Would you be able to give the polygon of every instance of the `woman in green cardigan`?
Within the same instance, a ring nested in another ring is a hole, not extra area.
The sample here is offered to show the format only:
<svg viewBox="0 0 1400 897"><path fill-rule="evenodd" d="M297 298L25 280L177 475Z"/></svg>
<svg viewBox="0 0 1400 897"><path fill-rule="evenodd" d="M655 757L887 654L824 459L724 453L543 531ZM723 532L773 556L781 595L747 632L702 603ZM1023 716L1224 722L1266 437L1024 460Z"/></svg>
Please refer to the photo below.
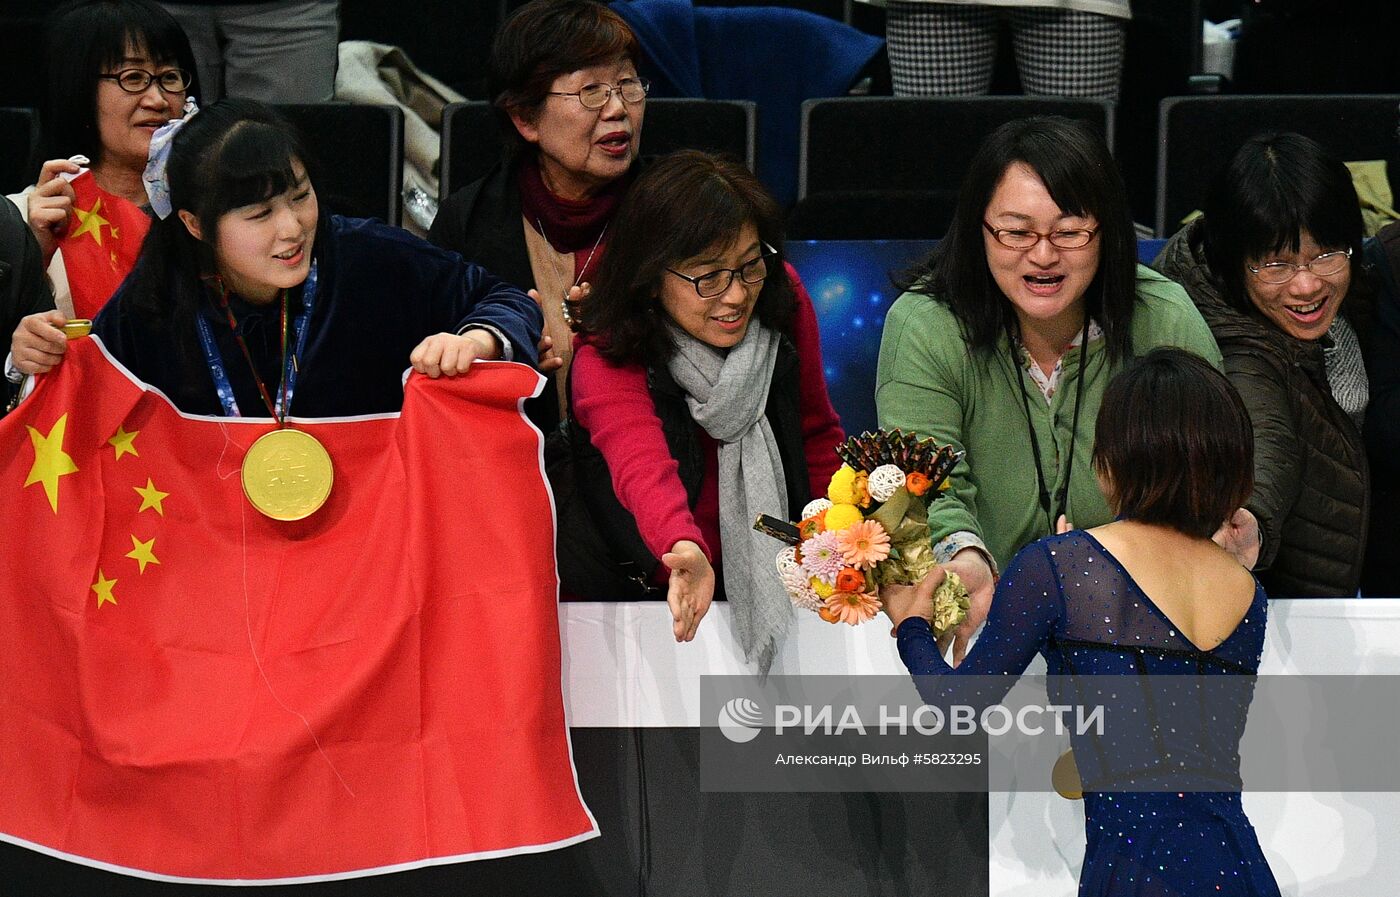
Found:
<svg viewBox="0 0 1400 897"><path fill-rule="evenodd" d="M1121 179L1104 141L1083 124L1057 117L1037 117L1007 123L988 136L970 165L949 231L927 260L913 271L884 323L875 396L880 426L914 432L965 451L942 498L930 505L929 522L937 559L959 575L973 596L972 613L956 634L954 661L960 661L969 638L989 608L997 570L1026 544L1057 531L1106 524L1113 517L1092 471L1093 428L1106 384L1126 359L1165 344L1185 348L1220 366L1221 358L1211 333L1181 286L1136 263L1136 239Z"/></svg>

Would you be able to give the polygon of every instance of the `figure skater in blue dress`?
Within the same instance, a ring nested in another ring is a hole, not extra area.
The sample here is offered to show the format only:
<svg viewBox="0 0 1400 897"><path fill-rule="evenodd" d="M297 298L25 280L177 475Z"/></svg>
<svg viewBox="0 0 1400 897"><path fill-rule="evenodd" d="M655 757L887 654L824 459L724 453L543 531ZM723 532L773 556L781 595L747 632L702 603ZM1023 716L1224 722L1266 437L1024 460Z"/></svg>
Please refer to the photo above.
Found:
<svg viewBox="0 0 1400 897"><path fill-rule="evenodd" d="M1211 536L1252 490L1253 438L1246 408L1228 380L1203 359L1179 349L1154 350L1118 375L1106 390L1098 417L1093 462L1102 489L1118 518L1107 525L1045 538L1022 549L1001 577L983 634L956 671L941 656L930 628L934 582L881 590L886 609L895 624L899 650L925 701L946 704L953 683L938 675L1005 676L1004 694L1038 651L1046 658L1052 689L1076 676L1116 675L1112 690L1147 704L1169 681L1158 677L1239 676L1239 688L1206 715L1132 714L1128 732L1071 736L1084 786L1087 846L1079 887L1080 897L1279 897L1278 887L1241 804L1238 750L1264 642L1267 608L1265 591ZM1187 769L1205 789L1171 787ZM1234 681L1176 680L1230 685Z"/></svg>

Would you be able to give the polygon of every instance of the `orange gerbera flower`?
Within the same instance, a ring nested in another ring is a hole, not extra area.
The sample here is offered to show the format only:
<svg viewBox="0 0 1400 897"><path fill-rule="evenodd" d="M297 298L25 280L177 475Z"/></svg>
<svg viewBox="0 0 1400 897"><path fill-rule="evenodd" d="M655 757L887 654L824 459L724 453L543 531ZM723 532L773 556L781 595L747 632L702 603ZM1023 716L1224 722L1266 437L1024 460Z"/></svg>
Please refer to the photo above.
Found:
<svg viewBox="0 0 1400 897"><path fill-rule="evenodd" d="M862 569L869 569L890 556L890 537L877 520L865 519L848 527L836 534L838 548L847 564Z"/></svg>
<svg viewBox="0 0 1400 897"><path fill-rule="evenodd" d="M906 487L911 494L915 496L921 496L926 493L932 484L929 478L921 472L915 471L908 474L906 478Z"/></svg>
<svg viewBox="0 0 1400 897"><path fill-rule="evenodd" d="M871 620L881 608L881 603L875 595L858 592L848 592L840 591L834 593L826 599L825 607L836 620L853 626Z"/></svg>
<svg viewBox="0 0 1400 897"><path fill-rule="evenodd" d="M853 567L844 567L839 572L836 579L835 586L838 591L849 592L857 592L863 590L865 583L865 576L861 571Z"/></svg>

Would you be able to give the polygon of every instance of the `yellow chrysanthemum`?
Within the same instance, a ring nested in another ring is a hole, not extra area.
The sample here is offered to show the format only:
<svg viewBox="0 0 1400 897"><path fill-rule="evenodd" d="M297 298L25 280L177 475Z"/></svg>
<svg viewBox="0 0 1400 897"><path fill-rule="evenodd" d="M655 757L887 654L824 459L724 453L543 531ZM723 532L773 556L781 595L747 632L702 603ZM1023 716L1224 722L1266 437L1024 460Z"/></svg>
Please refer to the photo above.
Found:
<svg viewBox="0 0 1400 897"><path fill-rule="evenodd" d="M848 465L843 464L833 475L829 483L827 497L834 504L854 505L856 499L854 490L855 470Z"/></svg>
<svg viewBox="0 0 1400 897"><path fill-rule="evenodd" d="M835 592L835 586L816 578L812 578L810 582L812 588L815 593L824 600Z"/></svg>
<svg viewBox="0 0 1400 897"><path fill-rule="evenodd" d="M836 503L826 512L825 521L825 531L830 532L836 532L861 521L863 517L860 510L854 505L849 503Z"/></svg>

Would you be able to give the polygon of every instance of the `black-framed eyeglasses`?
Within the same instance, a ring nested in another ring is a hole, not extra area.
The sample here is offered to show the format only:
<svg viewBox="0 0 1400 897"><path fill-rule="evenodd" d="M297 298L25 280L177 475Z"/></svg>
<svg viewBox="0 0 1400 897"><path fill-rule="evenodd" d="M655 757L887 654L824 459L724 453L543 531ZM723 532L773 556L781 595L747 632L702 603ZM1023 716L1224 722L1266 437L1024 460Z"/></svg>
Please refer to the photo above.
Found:
<svg viewBox="0 0 1400 897"><path fill-rule="evenodd" d="M609 101L613 93L617 92L625 102L634 103L642 101L647 95L650 85L649 80L642 78L626 78L613 85L602 83L593 83L585 85L577 91L571 92L549 91L548 95L553 96L576 97L586 109L594 110L603 108Z"/></svg>
<svg viewBox="0 0 1400 897"><path fill-rule="evenodd" d="M994 228L984 220L984 227L998 243L1009 248L1019 250L1028 250L1036 246L1044 238L1058 249L1073 250L1085 248L1094 238L1100 229L1065 229L1045 233L1019 228Z"/></svg>
<svg viewBox="0 0 1400 897"><path fill-rule="evenodd" d="M716 269L697 276L686 275L667 266L666 271L691 283L700 298L708 299L720 296L729 289L735 275L744 283L755 284L763 282L768 275L768 259L777 255L777 251L765 242L761 255L733 269L723 268Z"/></svg>
<svg viewBox="0 0 1400 897"><path fill-rule="evenodd" d="M1276 261L1257 266L1247 264L1246 266L1255 277L1262 282L1275 285L1285 284L1292 280L1301 269L1305 268L1316 276L1325 277L1338 274L1347 266L1352 255L1352 248L1331 251L1320 254L1304 265L1299 265L1290 262Z"/></svg>
<svg viewBox="0 0 1400 897"><path fill-rule="evenodd" d="M114 80L122 90L128 93L138 94L147 90L153 81L157 83L162 93L185 93L191 84L192 76L186 71L179 69L169 69L156 73L137 68L128 68L109 75L99 75L98 80Z"/></svg>

